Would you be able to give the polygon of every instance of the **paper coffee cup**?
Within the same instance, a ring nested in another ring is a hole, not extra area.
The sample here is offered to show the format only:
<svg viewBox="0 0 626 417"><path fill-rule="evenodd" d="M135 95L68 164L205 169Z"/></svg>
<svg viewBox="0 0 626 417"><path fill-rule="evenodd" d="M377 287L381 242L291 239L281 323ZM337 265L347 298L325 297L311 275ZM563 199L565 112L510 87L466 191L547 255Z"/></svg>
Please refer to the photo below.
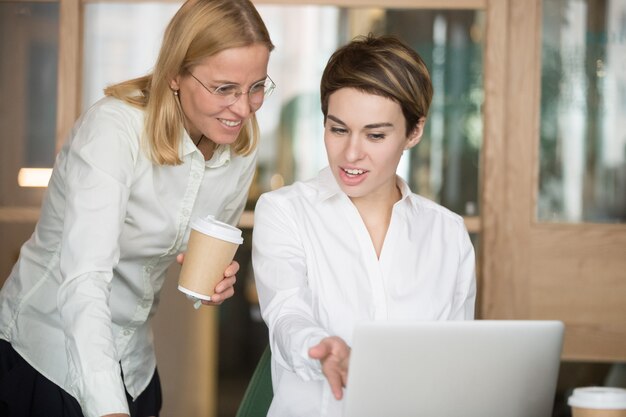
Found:
<svg viewBox="0 0 626 417"><path fill-rule="evenodd" d="M574 389L573 394L568 398L568 403L572 408L572 417L626 417L626 389L611 387L582 387Z"/></svg>
<svg viewBox="0 0 626 417"><path fill-rule="evenodd" d="M228 224L218 221L212 215L205 218L198 218L192 222L187 252L185 254L179 278L178 289L189 296L202 300L210 300L216 286L224 277L224 272L226 268L232 261L238 247L243 241L241 230Z"/></svg>

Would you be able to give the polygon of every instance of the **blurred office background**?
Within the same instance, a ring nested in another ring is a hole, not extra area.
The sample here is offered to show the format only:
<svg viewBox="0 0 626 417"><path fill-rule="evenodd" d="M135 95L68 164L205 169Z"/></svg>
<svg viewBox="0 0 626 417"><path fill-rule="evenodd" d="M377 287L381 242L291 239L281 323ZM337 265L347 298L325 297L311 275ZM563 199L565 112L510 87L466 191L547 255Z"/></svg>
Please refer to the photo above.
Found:
<svg viewBox="0 0 626 417"><path fill-rule="evenodd" d="M308 0L255 1L277 48L271 55L269 73L278 87L258 113L262 134L258 170L241 223L246 240L236 256L241 265L236 296L220 307L195 310L176 289L177 265L171 269L154 326L164 393L163 416L233 416L258 358L267 343L267 330L260 317L250 262L250 245L255 201L261 193L312 176L325 165L318 81L327 59L336 48L357 35L371 32L397 34L421 53L431 71L435 94L423 141L403 157L398 172L415 190L464 216L477 251L479 295L477 317L488 319L560 319L567 325L554 417L570 415L564 400L575 385L623 385L626 356L626 58L626 0ZM164 28L181 3L172 1L42 0L0 0L0 187L0 284L6 278L23 242L32 232L55 154L77 115L100 98L106 85L149 72L157 54Z"/></svg>

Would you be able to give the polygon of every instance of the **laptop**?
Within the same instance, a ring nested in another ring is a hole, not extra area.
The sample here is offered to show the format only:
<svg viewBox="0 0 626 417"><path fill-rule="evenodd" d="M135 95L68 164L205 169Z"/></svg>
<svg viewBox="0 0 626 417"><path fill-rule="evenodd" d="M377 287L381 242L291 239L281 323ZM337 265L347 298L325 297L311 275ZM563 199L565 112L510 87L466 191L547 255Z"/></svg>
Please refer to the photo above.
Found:
<svg viewBox="0 0 626 417"><path fill-rule="evenodd" d="M355 328L345 398L344 417L548 417L552 415L565 325L558 321L476 320L472 321L398 322L375 322L358 324Z"/></svg>

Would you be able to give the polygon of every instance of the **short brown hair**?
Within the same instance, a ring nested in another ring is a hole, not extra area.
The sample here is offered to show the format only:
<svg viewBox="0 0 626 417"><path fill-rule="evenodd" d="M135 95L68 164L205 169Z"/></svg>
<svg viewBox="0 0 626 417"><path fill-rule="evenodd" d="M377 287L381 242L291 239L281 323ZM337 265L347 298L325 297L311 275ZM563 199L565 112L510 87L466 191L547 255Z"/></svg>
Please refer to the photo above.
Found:
<svg viewBox="0 0 626 417"><path fill-rule="evenodd" d="M419 54L396 37L387 35L377 36L371 34L367 36L359 36L333 53L327 64L322 77L320 87L322 112L325 120L327 115L329 95L342 88L351 88L392 99L401 106L406 121L407 137L421 119L427 116L433 94L432 82L427 67Z"/></svg>

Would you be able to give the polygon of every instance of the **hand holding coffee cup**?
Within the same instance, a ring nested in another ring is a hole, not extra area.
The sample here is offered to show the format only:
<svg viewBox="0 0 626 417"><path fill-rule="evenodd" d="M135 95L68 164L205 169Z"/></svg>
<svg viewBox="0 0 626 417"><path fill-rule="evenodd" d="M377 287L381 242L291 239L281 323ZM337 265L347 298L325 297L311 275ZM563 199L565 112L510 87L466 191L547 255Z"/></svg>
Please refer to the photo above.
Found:
<svg viewBox="0 0 626 417"><path fill-rule="evenodd" d="M233 260L224 272L224 278L216 285L214 294L211 297L211 301L204 300L200 300L200 304L207 305L211 305L215 306L220 305L229 298L233 296L235 292L235 288L234 287L237 281L237 274L240 269L240 265L237 261ZM184 252L182 252L177 255L176 260L178 264L182 266L184 259ZM194 297L188 296L189 299Z"/></svg>
<svg viewBox="0 0 626 417"><path fill-rule="evenodd" d="M238 246L243 242L240 229L219 221L212 216L208 216L204 218L198 218L192 223L187 252L186 252L179 277L178 289L193 299L210 301L215 292L216 285L224 278L227 267L231 264Z"/></svg>

